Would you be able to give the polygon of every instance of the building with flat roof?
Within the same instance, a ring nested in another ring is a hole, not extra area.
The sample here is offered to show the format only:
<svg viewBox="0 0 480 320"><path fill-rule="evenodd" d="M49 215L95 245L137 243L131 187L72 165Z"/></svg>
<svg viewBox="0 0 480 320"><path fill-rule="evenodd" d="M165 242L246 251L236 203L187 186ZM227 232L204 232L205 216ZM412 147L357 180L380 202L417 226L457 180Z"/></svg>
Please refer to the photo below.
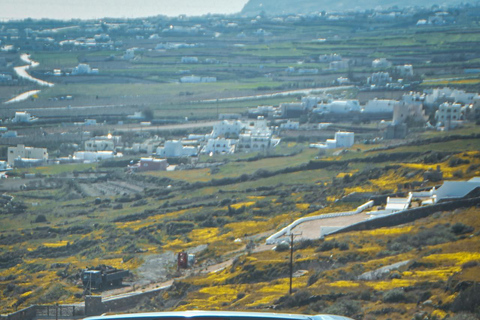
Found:
<svg viewBox="0 0 480 320"><path fill-rule="evenodd" d="M48 153L46 148L41 148L27 147L24 145L20 144L15 147L8 147L8 151L7 161L8 165L13 166L16 159L20 158L23 159L33 159L45 161L48 160Z"/></svg>

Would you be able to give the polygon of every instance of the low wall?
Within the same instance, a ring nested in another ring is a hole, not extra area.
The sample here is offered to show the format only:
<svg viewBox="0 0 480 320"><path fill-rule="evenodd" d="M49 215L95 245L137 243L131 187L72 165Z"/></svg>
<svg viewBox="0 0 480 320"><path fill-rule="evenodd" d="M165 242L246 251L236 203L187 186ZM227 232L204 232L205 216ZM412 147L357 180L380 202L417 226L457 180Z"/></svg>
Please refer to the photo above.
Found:
<svg viewBox="0 0 480 320"><path fill-rule="evenodd" d="M37 306L35 305L29 307L10 314L4 315L0 315L0 319L3 320L31 320L35 319L36 315L36 310Z"/></svg>
<svg viewBox="0 0 480 320"><path fill-rule="evenodd" d="M163 287L149 291L140 293L134 295L116 298L103 301L104 308L105 312L118 311L125 310L139 303L142 299L154 297L158 295L163 291L169 288L171 286L166 286L168 287Z"/></svg>

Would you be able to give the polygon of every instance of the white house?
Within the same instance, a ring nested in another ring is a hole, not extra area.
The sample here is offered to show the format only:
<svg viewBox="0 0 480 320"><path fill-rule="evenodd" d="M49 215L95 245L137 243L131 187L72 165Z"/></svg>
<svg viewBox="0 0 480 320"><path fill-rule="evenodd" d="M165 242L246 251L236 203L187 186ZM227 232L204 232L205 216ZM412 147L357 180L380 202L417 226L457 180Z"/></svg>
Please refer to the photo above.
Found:
<svg viewBox="0 0 480 320"><path fill-rule="evenodd" d="M323 113L341 113L360 112L361 108L360 104L358 100L335 100L324 104L322 103L317 105L317 108L313 109L313 112L322 114Z"/></svg>
<svg viewBox="0 0 480 320"><path fill-rule="evenodd" d="M372 68L388 68L392 66L392 63L386 59L384 58L380 58L372 61Z"/></svg>
<svg viewBox="0 0 480 320"><path fill-rule="evenodd" d="M319 70L315 68L300 68L302 69L298 69L298 73L301 74L318 74Z"/></svg>
<svg viewBox="0 0 480 320"><path fill-rule="evenodd" d="M352 132L345 132L339 131L335 133L335 139L327 139L325 144L310 144L311 149L312 148L327 149L344 148L348 148L354 145L354 133Z"/></svg>
<svg viewBox="0 0 480 320"><path fill-rule="evenodd" d="M224 121L217 122L213 127L212 133L209 135L213 138L216 138L220 136L235 135L237 137L246 126L246 124L238 120L233 121L223 120Z"/></svg>
<svg viewBox="0 0 480 320"><path fill-rule="evenodd" d="M331 54L328 54L320 55L318 59L320 63L329 63L333 61L341 61L342 59L341 55L339 55L335 53Z"/></svg>
<svg viewBox="0 0 480 320"><path fill-rule="evenodd" d="M461 120L465 120L466 107L458 103L451 103L445 102L439 106L439 109L435 113L435 119L439 124L444 126L450 128L454 127L459 124Z"/></svg>
<svg viewBox="0 0 480 320"><path fill-rule="evenodd" d="M480 187L480 179L478 176L467 181L445 181L442 186L437 189L433 189L432 193L433 193L434 202L438 202L442 200L455 199L463 198L469 193L475 189Z"/></svg>
<svg viewBox="0 0 480 320"><path fill-rule="evenodd" d="M409 64L406 64L402 66L395 66L395 72L398 76L403 77L411 77L414 75L413 70L413 66Z"/></svg>
<svg viewBox="0 0 480 320"><path fill-rule="evenodd" d="M339 148L341 147L348 148L354 145L354 133L352 132L345 132L339 131L335 133L335 135L336 147Z"/></svg>
<svg viewBox="0 0 480 320"><path fill-rule="evenodd" d="M13 119L12 118L12 123L32 123L37 121L38 119L38 118L31 116L31 114L25 111L23 112L15 112L15 115Z"/></svg>
<svg viewBox="0 0 480 320"><path fill-rule="evenodd" d="M429 105L434 105L438 100L443 99L447 99L449 98L455 100L453 101L465 104L469 104L473 103L475 98L479 96L477 93L468 93L462 90L453 89L446 87L444 88L439 88L428 90L423 90L426 92L425 103Z"/></svg>
<svg viewBox="0 0 480 320"><path fill-rule="evenodd" d="M207 143L202 150L202 153L207 154L233 154L235 150L235 144L236 140L221 138L216 138L214 139L208 139Z"/></svg>
<svg viewBox="0 0 480 320"><path fill-rule="evenodd" d="M156 155L163 157L181 157L196 156L198 153L198 148L191 146L184 146L181 140L169 140L165 142L164 147L158 147L156 150Z"/></svg>
<svg viewBox="0 0 480 320"><path fill-rule="evenodd" d="M348 69L349 65L349 60L345 60L347 59L339 61L333 61L329 63L329 69L332 70L343 70Z"/></svg>
<svg viewBox="0 0 480 320"><path fill-rule="evenodd" d="M98 74L99 72L99 70L94 68L93 70L88 64L79 64L78 66L73 69L71 74L74 75L83 75Z"/></svg>
<svg viewBox="0 0 480 320"><path fill-rule="evenodd" d="M378 86L386 86L387 83L391 83L392 82L392 78L388 72L375 72L377 73L372 73L370 77L368 77L367 82L368 84Z"/></svg>
<svg viewBox="0 0 480 320"><path fill-rule="evenodd" d="M7 161L10 166L13 166L15 159L19 158L26 159L48 160L48 153L46 148L42 148L26 147L20 144L15 147L8 147Z"/></svg>
<svg viewBox="0 0 480 320"><path fill-rule="evenodd" d="M180 78L180 82L183 83L210 83L215 82L217 81L216 77L203 77L191 75L192 76L185 76Z"/></svg>
<svg viewBox="0 0 480 320"><path fill-rule="evenodd" d="M135 54L136 48L130 48L126 50L122 58L125 60L131 60L135 58Z"/></svg>
<svg viewBox="0 0 480 320"><path fill-rule="evenodd" d="M186 56L181 58L181 63L191 64L195 64L199 62L199 61L198 57L194 57Z"/></svg>
<svg viewBox="0 0 480 320"><path fill-rule="evenodd" d="M392 125L396 125L404 123L408 118L416 122L426 122L428 118L425 114L422 104L414 103L410 103L402 101L394 105L393 114Z"/></svg>
<svg viewBox="0 0 480 320"><path fill-rule="evenodd" d="M114 151L115 149L115 144L113 140L97 139L94 138L84 142L85 151Z"/></svg>
<svg viewBox="0 0 480 320"><path fill-rule="evenodd" d="M305 96L307 97L302 97L301 101L304 106L306 110L310 110L314 108L316 105L324 100L324 97L322 96Z"/></svg>
<svg viewBox="0 0 480 320"><path fill-rule="evenodd" d="M73 159L78 161L89 162L94 162L107 159L111 159L115 157L115 155L113 151L76 151L75 153L74 151ZM118 154L117 157L122 155Z"/></svg>
<svg viewBox="0 0 480 320"><path fill-rule="evenodd" d="M285 123L280 124L280 128L286 130L298 130L299 128L299 122L297 121L293 121L289 120Z"/></svg>
<svg viewBox="0 0 480 320"><path fill-rule="evenodd" d="M393 113L393 111L395 104L399 103L399 102L395 100L377 99L373 99L375 100L369 100L364 107L364 112L367 113Z"/></svg>
<svg viewBox="0 0 480 320"><path fill-rule="evenodd" d="M0 172L2 172L7 171L13 169L8 165L7 161L0 161Z"/></svg>

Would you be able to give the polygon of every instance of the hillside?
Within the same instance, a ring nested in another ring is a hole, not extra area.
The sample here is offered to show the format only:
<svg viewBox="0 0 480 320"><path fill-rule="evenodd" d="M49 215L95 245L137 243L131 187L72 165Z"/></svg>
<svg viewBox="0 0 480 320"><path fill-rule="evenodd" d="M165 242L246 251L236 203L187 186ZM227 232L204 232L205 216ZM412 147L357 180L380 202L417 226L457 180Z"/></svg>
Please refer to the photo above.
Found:
<svg viewBox="0 0 480 320"><path fill-rule="evenodd" d="M368 0L352 1L346 0L333 2L329 1L301 0L296 1L290 0L250 0L244 7L241 12L242 15L253 16L263 13L272 16L277 15L300 14L307 14L324 11L328 12L337 11L353 11L366 10L380 8L386 9L395 6L401 8L418 5L418 2L413 1L383 0ZM426 7L441 3L433 0L424 1L420 4ZM461 1L442 1L441 4L452 5L459 4Z"/></svg>
<svg viewBox="0 0 480 320"><path fill-rule="evenodd" d="M288 298L288 253L262 249L266 237L300 217L350 210L362 202L335 201L352 192L384 194L413 190L423 183L423 171L440 166L446 180L467 179L479 175L478 128L472 127L448 133L423 134L414 142L395 147L357 144L340 156L322 155L298 142L286 142L273 154L237 155L227 161L221 155L209 161L225 161L222 166L215 168L125 175L120 163L105 162L98 165L44 167L29 171L43 174L43 180L26 181L24 190L7 192L15 198L6 198L0 218L0 307L3 313L33 304L68 303L82 301L83 289L78 285L79 272L87 266L103 264L133 270L134 276L122 289L131 290L130 285L142 286L182 276L197 275L178 281L164 296L143 302L136 310L181 310L194 308L262 310L274 306L278 310L313 313L326 312L370 316L377 315L379 320L394 316L399 319L410 319L417 303L424 304L428 314L458 313L468 307L454 308L456 297L471 294L468 284L455 289L454 282L478 280L479 240L478 208L439 213L411 224L394 228L342 234L322 241L314 240L299 243L295 255L295 295ZM164 265L160 273L146 275L144 271L156 259L182 250L197 251L197 266L187 273L178 273L173 263ZM406 260L410 261L397 271L371 281L359 281L357 277L365 272ZM233 264L222 271L204 274L209 267L232 259ZM143 190L135 191L121 187L125 180ZM66 176L65 172L74 170L77 176ZM389 301L390 294L400 298ZM114 186L118 189L104 192Z"/></svg>

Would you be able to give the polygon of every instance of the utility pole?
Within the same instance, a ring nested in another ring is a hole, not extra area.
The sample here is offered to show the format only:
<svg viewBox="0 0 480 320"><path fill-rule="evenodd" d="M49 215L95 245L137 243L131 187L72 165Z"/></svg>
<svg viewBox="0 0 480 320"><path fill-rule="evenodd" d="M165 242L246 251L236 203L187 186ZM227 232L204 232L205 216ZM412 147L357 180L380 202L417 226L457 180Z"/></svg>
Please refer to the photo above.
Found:
<svg viewBox="0 0 480 320"><path fill-rule="evenodd" d="M296 234L290 233L290 280L289 293L291 296L293 289L292 291L293 277L293 260L294 244L293 239L294 241L294 236L299 235L301 235L301 232L300 234Z"/></svg>

